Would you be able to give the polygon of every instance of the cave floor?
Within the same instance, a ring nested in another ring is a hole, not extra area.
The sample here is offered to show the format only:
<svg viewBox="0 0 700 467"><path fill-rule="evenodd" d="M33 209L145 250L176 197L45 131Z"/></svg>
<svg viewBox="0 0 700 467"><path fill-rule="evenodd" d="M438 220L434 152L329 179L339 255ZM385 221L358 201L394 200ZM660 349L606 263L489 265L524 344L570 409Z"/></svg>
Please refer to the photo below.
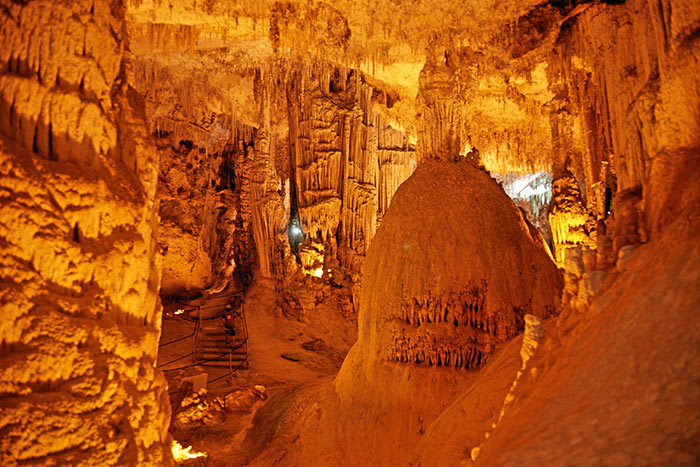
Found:
<svg viewBox="0 0 700 467"><path fill-rule="evenodd" d="M292 315L283 313L278 305L280 295L269 283L259 282L252 285L245 294L246 317L249 337L249 366L236 371L230 376L228 366L195 365L192 357L195 321L186 314L175 315L181 305L164 297L162 331L157 365L163 369L168 383L171 406L174 414L170 434L185 447L193 445L193 452L207 452L207 457L185 461L186 465L244 465L246 456L240 450L245 433L251 425L256 411L266 401L248 396L256 385L264 386L268 398L302 385L332 378L338 371L346 354L356 337L356 322L335 307L335 302L327 300L315 303L315 310L311 313L302 310ZM202 374L207 373L207 399L222 398L232 393L245 393L249 400L242 403L243 407L235 410L223 409L207 419L183 427L176 424L175 420L184 392L179 390L184 378ZM313 286L323 288L324 284L319 281ZM303 295L303 288L295 293Z"/></svg>

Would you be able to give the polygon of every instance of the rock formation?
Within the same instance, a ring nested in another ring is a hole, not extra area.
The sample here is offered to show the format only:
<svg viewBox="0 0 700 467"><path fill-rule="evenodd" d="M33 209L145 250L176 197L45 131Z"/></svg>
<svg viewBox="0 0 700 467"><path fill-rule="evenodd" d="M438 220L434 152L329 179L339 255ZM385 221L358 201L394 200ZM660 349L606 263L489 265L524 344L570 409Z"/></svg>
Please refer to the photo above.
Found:
<svg viewBox="0 0 700 467"><path fill-rule="evenodd" d="M295 269L289 260L291 246L286 238L292 212L296 212L306 239L301 251L303 269L310 272L323 267L324 261L339 264L347 274L357 276L367 247L397 187L412 173L416 163L414 150L403 133L391 127L383 113L393 103L384 90L367 82L362 72L321 62L298 65L269 56L254 56L231 45L224 59L210 51L192 52L181 57L177 65L163 63L149 50L136 58L138 90L145 95L151 128L162 154L160 191L162 228L161 245L164 252L163 292L201 289L223 282L236 266L244 278L259 268L263 276L279 278ZM231 70L234 79L222 86L221 81L201 72L202 65L217 74L222 66ZM247 69L239 66L242 54L250 63Z"/></svg>
<svg viewBox="0 0 700 467"><path fill-rule="evenodd" d="M698 182L694 177L687 175L677 179L677 187L687 198L678 208L684 213L653 241L638 247L624 273L585 310L585 314L573 317L579 324L562 324L559 331L551 330L530 364L532 374L513 395L513 404L481 449L477 465L522 465L524 458L534 465L563 463L591 465L602 463L631 464L692 464L699 458L696 440L700 430L697 379L700 369L697 358L700 323L696 316L700 301L696 292L700 277L695 266L700 259L698 244ZM687 167L698 170L698 158Z"/></svg>
<svg viewBox="0 0 700 467"><path fill-rule="evenodd" d="M167 438L169 414L165 380L154 368L161 322L158 292L160 277L156 237L158 221L155 197L158 163L156 151L146 133L143 101L132 87L132 65L128 57L123 7L116 3L82 1L60 4L44 1L0 3L1 72L0 79L0 175L2 214L0 225L2 270L0 293L2 298L0 388L3 400L0 412L0 457L3 465L165 465L171 459Z"/></svg>
<svg viewBox="0 0 700 467"><path fill-rule="evenodd" d="M410 443L417 441L416 432L408 432L404 412L422 420L426 427L458 393L458 388L471 378L467 370L482 367L508 339L524 329L524 314L529 313L545 318L556 314L561 281L559 274L538 238L533 238L520 212L487 174L466 162L424 162L399 189L370 248L363 270L363 284L360 300L358 341L348 355L335 383L342 413L358 413L340 428L344 435L376 452L375 461L384 465L404 458L385 449L370 433L383 432L387 439ZM348 434L355 422L370 413L386 413L385 420L376 424L368 420L363 421L365 433ZM443 371L433 371L431 367L445 367Z"/></svg>
<svg viewBox="0 0 700 467"><path fill-rule="evenodd" d="M563 265L567 248L579 245L591 246L591 217L587 211L576 178L568 171L553 183L552 198L549 208L549 223L552 233L552 239L558 265Z"/></svg>
<svg viewBox="0 0 700 467"><path fill-rule="evenodd" d="M362 358L371 359L376 355L385 359L424 364L478 368L506 341L524 329L523 317L527 312L545 319L556 312L561 280L538 237L533 238L521 214L497 184L484 172L465 162L447 163L424 162L400 189L371 248L365 267L359 321L359 339L357 347L365 353Z"/></svg>
<svg viewBox="0 0 700 467"><path fill-rule="evenodd" d="M254 311L270 308L281 329L294 319L319 325L312 342L338 327L344 341L359 311L358 339L336 378L270 396L241 442L239 464L337 465L690 464L698 463L700 350L698 254L700 129L700 7L691 0L336 1L103 0L0 0L0 348L0 465L167 465L169 409L166 380L155 366L162 321L159 295L193 295L229 285L256 286ZM528 199L510 191L515 180L541 175L543 190ZM537 326L538 343L520 358L526 313Z"/></svg>
<svg viewBox="0 0 700 467"><path fill-rule="evenodd" d="M299 211L303 227L310 237L323 245L339 234L339 240L332 247L341 250L340 259L350 273L359 273L359 267L377 227L397 188L414 171L415 156L404 135L391 127L377 110L377 95L383 92L366 83L355 71L336 68L333 72L307 78L308 85L302 85L302 91L292 92L290 112L290 145L292 149L292 170L298 195Z"/></svg>
<svg viewBox="0 0 700 467"><path fill-rule="evenodd" d="M424 431L415 428L417 422L426 429L473 378L476 370L485 365L510 338L525 329L524 315L528 313L544 318L557 314L561 278L539 237L534 237L521 213L489 175L465 161L425 161L398 190L369 249L363 268L363 279L360 300L358 340L346 358L332 388L326 388L318 396L319 419L302 417L291 431L296 437L303 433L296 450L283 461L300 466L324 456L329 464L363 464L367 451L376 465L404 465L412 458L413 449L397 450L395 446L417 444ZM362 446L363 450L351 449L342 458L338 455L347 446ZM268 424L264 407L260 426Z"/></svg>

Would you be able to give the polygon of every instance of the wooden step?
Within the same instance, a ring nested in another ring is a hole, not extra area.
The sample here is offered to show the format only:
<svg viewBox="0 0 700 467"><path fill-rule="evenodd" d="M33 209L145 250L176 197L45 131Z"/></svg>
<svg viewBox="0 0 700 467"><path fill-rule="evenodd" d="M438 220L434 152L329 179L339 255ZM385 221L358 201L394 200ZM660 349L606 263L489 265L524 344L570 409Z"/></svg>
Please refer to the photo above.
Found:
<svg viewBox="0 0 700 467"><path fill-rule="evenodd" d="M223 326L216 328L204 328L200 329L200 334L214 335L225 334L227 329ZM237 334L239 333L243 333L243 328L241 327L236 327L234 328Z"/></svg>
<svg viewBox="0 0 700 467"><path fill-rule="evenodd" d="M208 339L214 339L223 340L227 338L228 337L233 337L242 338L243 334L241 331L241 333L237 333L233 335L227 334L224 332L220 332L222 333L200 333L199 338L200 340L205 338Z"/></svg>
<svg viewBox="0 0 700 467"><path fill-rule="evenodd" d="M238 347L226 347L207 345L203 345L201 346L197 346L196 350L199 354L199 352L212 352L216 354L220 354L231 351L234 353L247 353L247 349L245 345Z"/></svg>
<svg viewBox="0 0 700 467"><path fill-rule="evenodd" d="M225 340L228 335L224 333L212 334L214 333L200 333L199 335L199 339L215 339Z"/></svg>
<svg viewBox="0 0 700 467"><path fill-rule="evenodd" d="M205 354L209 356L205 358L212 358L222 354L226 351L228 355L228 350L219 348L203 348L196 351L198 356ZM248 350L242 347L230 352L234 355L246 355Z"/></svg>
<svg viewBox="0 0 700 467"><path fill-rule="evenodd" d="M213 345L197 345L197 352L204 351L211 351L221 353L226 352L235 348L236 349L232 351L235 353L245 352L244 345L237 348L233 347Z"/></svg>
<svg viewBox="0 0 700 467"><path fill-rule="evenodd" d="M197 341L197 345L203 344L208 345L216 345L222 347L231 347L241 343L243 339L211 338L206 338L200 337Z"/></svg>
<svg viewBox="0 0 700 467"><path fill-rule="evenodd" d="M202 341L211 342L230 342L233 340L229 337L234 337L232 336L228 336L224 334L225 335L200 335L198 339L198 342L204 342Z"/></svg>
<svg viewBox="0 0 700 467"><path fill-rule="evenodd" d="M204 352L196 354L198 361L214 359L221 354L214 352ZM245 360L247 357L246 353L240 354L233 353L231 356L231 361L236 361ZM228 353L227 355L223 356L217 360L210 360L213 361L229 361Z"/></svg>
<svg viewBox="0 0 700 467"><path fill-rule="evenodd" d="M242 369L249 367L248 361L232 361L230 365L228 361L222 362L215 361L215 362L200 363L201 366L219 367L222 368L227 368L231 367L234 368L238 367Z"/></svg>
<svg viewBox="0 0 700 467"><path fill-rule="evenodd" d="M218 355L217 354L207 355L208 354L197 355L197 361L201 363L207 364L226 363L230 362L228 356L222 357L217 360L210 360ZM239 362L243 361L247 359L247 355L235 355L235 354L230 357L231 362Z"/></svg>

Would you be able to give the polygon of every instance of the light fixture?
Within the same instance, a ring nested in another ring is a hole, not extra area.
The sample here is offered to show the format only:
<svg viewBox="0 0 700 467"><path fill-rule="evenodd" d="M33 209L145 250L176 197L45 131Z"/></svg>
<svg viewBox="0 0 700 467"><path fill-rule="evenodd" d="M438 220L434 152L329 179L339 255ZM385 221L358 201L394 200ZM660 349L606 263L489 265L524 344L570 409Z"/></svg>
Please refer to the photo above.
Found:
<svg viewBox="0 0 700 467"><path fill-rule="evenodd" d="M207 457L207 453L203 452L191 452L192 446L188 446L187 448L183 448L181 444L175 440L173 440L171 448L172 453L175 460L179 463L187 460L196 458L201 457Z"/></svg>

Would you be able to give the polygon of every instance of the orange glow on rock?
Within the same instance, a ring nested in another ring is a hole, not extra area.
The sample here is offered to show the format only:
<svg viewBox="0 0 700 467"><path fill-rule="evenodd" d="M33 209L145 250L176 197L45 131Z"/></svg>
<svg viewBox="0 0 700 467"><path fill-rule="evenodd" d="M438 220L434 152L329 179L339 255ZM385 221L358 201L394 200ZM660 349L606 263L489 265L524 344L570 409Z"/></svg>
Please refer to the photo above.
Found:
<svg viewBox="0 0 700 467"><path fill-rule="evenodd" d="M187 460L196 458L201 457L207 457L207 453L203 452L191 452L192 446L188 446L187 448L183 448L181 444L175 440L173 440L171 449L174 459L178 462L182 462Z"/></svg>

